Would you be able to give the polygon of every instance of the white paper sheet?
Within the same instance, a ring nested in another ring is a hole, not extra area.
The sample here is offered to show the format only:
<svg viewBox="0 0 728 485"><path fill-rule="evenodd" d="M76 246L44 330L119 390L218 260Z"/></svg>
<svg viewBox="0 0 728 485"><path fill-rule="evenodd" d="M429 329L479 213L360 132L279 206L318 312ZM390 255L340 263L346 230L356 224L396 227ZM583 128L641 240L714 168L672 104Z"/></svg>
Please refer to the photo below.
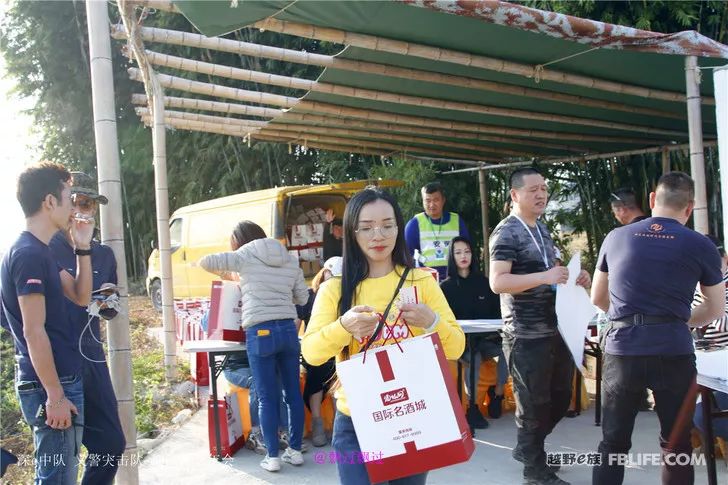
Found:
<svg viewBox="0 0 728 485"><path fill-rule="evenodd" d="M575 364L584 373L583 361L584 347L584 341L589 323L596 313L596 308L592 303L586 290L582 287L576 285L576 279L581 271L580 262L580 252L576 251L573 255L567 267L569 271L569 278L566 284L558 285L556 296L556 310L559 331L571 353Z"/></svg>

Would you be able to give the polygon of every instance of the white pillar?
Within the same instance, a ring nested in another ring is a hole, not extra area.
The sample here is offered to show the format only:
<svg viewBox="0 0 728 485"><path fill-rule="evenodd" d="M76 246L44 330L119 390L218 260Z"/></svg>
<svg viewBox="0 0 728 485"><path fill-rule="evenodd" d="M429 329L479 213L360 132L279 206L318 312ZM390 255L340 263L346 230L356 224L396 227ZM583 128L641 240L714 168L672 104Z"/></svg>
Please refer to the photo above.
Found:
<svg viewBox="0 0 728 485"><path fill-rule="evenodd" d="M719 157L720 163L720 175L722 208L723 236L724 246L728 238L728 65L718 69L715 69L713 74L716 105L716 113Z"/></svg>
<svg viewBox="0 0 728 485"><path fill-rule="evenodd" d="M709 230L704 156L700 93L699 89L700 79L700 71L697 64L697 57L688 55L685 59L685 67L688 121L690 154L691 175L695 183L695 207L693 212L694 224L694 229L703 234L707 234Z"/></svg>
<svg viewBox="0 0 728 485"><path fill-rule="evenodd" d="M94 124L99 192L109 198L109 203L101 206L101 230L102 242L112 248L117 262L118 283L121 289L122 310L107 328L109 352L109 366L112 382L118 403L120 418L126 441L126 449L117 473L117 483L127 485L138 485L134 390L133 386L128 306L128 288L123 229L122 194L114 96L114 90L107 2L102 0L91 0L86 3L88 26Z"/></svg>

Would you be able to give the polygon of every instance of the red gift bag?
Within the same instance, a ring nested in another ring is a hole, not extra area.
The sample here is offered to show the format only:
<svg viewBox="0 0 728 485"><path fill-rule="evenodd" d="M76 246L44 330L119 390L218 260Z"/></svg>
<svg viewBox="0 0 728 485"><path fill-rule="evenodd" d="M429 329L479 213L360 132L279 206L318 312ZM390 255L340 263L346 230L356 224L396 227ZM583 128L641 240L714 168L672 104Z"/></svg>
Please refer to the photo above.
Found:
<svg viewBox="0 0 728 485"><path fill-rule="evenodd" d="M238 401L238 393L232 393L219 400L217 409L220 428L220 442L221 456L226 457L231 456L242 447L245 441L243 434ZM217 455L217 450L215 446L215 433L213 399L208 399L208 418L209 446L210 456L213 457Z"/></svg>
<svg viewBox="0 0 728 485"><path fill-rule="evenodd" d="M365 360L361 353L337 364L337 374L343 385L362 454L370 479L373 483L384 482L467 461L474 451L474 445L440 339L437 332L405 340L396 345L389 345L368 350Z"/></svg>

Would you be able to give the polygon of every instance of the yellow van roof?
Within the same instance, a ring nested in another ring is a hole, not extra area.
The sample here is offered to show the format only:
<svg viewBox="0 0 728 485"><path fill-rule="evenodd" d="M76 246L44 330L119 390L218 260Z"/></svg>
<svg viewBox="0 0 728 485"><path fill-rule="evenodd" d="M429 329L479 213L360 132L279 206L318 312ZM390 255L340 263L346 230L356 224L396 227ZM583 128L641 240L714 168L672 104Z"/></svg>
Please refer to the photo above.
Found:
<svg viewBox="0 0 728 485"><path fill-rule="evenodd" d="M237 194L205 201L179 208L173 213L172 218L189 213L232 205L236 205L261 200L276 198L283 194L290 196L309 195L329 193L350 195L369 185L376 185L380 187L398 187L404 185L403 181L395 180L362 180L350 182L322 185L310 185L288 186L260 190Z"/></svg>

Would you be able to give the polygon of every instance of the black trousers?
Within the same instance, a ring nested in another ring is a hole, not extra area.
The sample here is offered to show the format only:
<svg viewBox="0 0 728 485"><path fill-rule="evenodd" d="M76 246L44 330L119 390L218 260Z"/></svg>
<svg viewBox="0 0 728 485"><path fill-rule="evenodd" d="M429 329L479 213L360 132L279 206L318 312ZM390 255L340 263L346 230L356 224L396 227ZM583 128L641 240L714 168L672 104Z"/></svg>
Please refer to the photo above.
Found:
<svg viewBox="0 0 728 485"><path fill-rule="evenodd" d="M552 432L556 424L566 415L571 399L571 389L575 366L569 351L560 335L556 334L550 337L531 339L515 338L507 335L503 336L503 349L513 381L513 389L516 403L517 444L512 456L527 467L537 469L546 467L546 457L544 449L545 438Z"/></svg>
<svg viewBox="0 0 728 485"><path fill-rule="evenodd" d="M662 484L689 485L694 484L694 471L691 464L681 465L682 460L676 460L674 454L692 454L690 435L695 406L695 396L689 396L689 390L696 378L695 354L671 356L621 356L605 353L603 359L602 382L602 424L603 438L598 447L602 464L593 469L593 485L621 485L624 478L624 460L619 460L619 455L628 453L632 445L631 438L641 399L646 388L653 390L656 411L660 424L659 440L663 455Z"/></svg>

